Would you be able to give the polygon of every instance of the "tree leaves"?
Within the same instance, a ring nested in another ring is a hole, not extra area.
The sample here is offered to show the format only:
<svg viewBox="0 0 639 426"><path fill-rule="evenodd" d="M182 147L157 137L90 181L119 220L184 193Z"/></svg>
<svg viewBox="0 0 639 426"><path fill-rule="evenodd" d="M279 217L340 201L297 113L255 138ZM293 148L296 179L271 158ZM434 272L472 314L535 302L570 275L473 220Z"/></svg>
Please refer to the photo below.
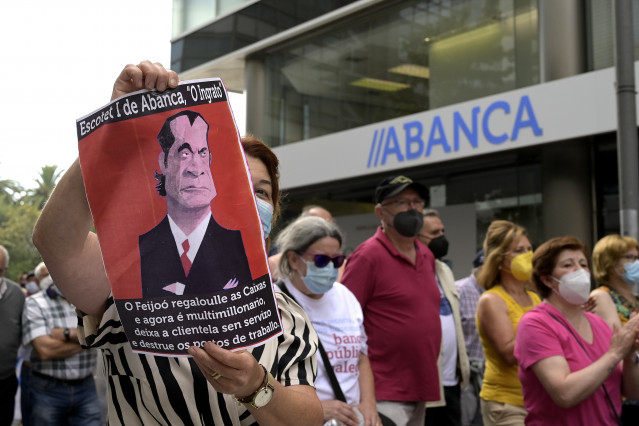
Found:
<svg viewBox="0 0 639 426"><path fill-rule="evenodd" d="M0 243L9 251L10 261L8 270L4 275L16 282L21 273L31 270L41 261L41 257L32 242L32 235L34 226L44 205L50 196L63 171L58 171L57 166L44 166L39 174L39 179L35 179L36 187L26 190L13 180L0 178Z"/></svg>
<svg viewBox="0 0 639 426"><path fill-rule="evenodd" d="M32 242L32 234L35 223L41 211L36 207L28 204L0 204L0 215L8 219L0 223L0 243L9 251L10 257L10 261L8 271L4 274L11 280L16 281L21 273L31 270L41 261L41 257Z"/></svg>

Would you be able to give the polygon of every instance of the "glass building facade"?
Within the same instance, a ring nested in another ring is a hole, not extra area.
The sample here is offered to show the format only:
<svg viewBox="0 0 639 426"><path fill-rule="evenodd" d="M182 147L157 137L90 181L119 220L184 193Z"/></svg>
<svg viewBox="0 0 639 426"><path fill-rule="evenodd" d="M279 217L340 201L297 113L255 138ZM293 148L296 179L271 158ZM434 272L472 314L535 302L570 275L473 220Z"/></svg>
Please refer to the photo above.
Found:
<svg viewBox="0 0 639 426"><path fill-rule="evenodd" d="M255 0L173 0L173 15L172 37L178 37L186 33L191 32L220 16L239 8Z"/></svg>
<svg viewBox="0 0 639 426"><path fill-rule="evenodd" d="M195 67L213 59L223 56L270 37L353 2L355 0L306 0L302 1L280 0L228 0L224 1L200 0L174 0L174 19L173 30L174 36L171 49L171 69L180 72ZM233 10L235 13L224 13Z"/></svg>
<svg viewBox="0 0 639 426"><path fill-rule="evenodd" d="M589 55L591 59L590 70L597 70L610 67L614 65L614 38L613 15L613 1L609 0L588 0L587 19L589 23L588 36L590 43L588 50ZM632 2L634 29L633 37L634 41L634 53L635 59L639 59L639 1L633 0Z"/></svg>
<svg viewBox="0 0 639 426"><path fill-rule="evenodd" d="M539 51L536 0L483 0L479 1L416 1L384 2L378 7L349 19L340 20L317 31L266 51L264 57L266 72L265 139L279 146L364 125L539 83Z"/></svg>
<svg viewBox="0 0 639 426"><path fill-rule="evenodd" d="M570 138L562 136L548 143L405 167L400 169L378 168L344 178L330 161L315 158L325 145L335 157L352 153L350 131L429 112L448 111L469 102L517 92L614 66L612 0L316 0L204 1L174 0L174 38L172 46L172 67L191 78L220 76L233 82L233 90L246 92L248 130L258 135L286 161L308 162L310 168L322 168L322 177L301 185L288 177L283 217L274 233L299 213L305 204L319 204L330 209L347 235L347 250L373 234L379 221L372 213L374 186L388 174L404 174L430 187L432 207L439 209L449 234L455 276L467 273L473 253L480 248L488 225L495 219L507 219L526 226L534 246L555 235L575 234L591 246L600 236L619 231L616 137L613 130ZM633 0L635 58L639 58L639 0ZM284 155L297 146L298 157Z"/></svg>

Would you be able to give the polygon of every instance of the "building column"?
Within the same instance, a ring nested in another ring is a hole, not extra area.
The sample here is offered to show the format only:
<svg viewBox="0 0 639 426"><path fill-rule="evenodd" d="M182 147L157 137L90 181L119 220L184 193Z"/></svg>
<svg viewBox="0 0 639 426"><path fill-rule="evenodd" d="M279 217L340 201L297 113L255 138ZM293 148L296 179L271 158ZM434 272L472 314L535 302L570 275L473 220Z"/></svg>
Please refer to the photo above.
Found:
<svg viewBox="0 0 639 426"><path fill-rule="evenodd" d="M246 105L246 127L247 133L251 133L260 139L265 138L264 117L265 93L265 75L264 64L262 60L253 58L247 58L245 68Z"/></svg>
<svg viewBox="0 0 639 426"><path fill-rule="evenodd" d="M543 235L546 240L557 236L572 235L577 237L592 250L595 231L594 227L592 193L592 180L590 150L589 139L578 139L569 141L546 144L542 149L542 159L541 163L542 177L542 201Z"/></svg>
<svg viewBox="0 0 639 426"><path fill-rule="evenodd" d="M587 71L586 40L587 40L585 4L584 0L539 0L539 23L541 83L579 74Z"/></svg>

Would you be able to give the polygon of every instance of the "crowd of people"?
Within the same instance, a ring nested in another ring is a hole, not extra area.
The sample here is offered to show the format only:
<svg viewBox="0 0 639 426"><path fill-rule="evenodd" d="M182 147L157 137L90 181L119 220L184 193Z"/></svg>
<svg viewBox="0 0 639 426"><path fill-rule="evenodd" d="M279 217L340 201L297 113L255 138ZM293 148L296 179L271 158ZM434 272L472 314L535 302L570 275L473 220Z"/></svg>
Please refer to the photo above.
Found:
<svg viewBox="0 0 639 426"><path fill-rule="evenodd" d="M45 262L15 283L3 277L9 263L9 252L0 245L0 324L5 351L0 356L0 387L2 395L15 395L20 376L22 419L23 425L102 424L104 420L93 377L98 363L105 374L109 425L159 424L408 426L459 425L634 424L639 396L639 303L631 288L639 282L639 246L634 238L609 235L598 241L591 256L583 243L571 235L552 238L534 249L524 227L506 220L493 220L468 276L456 281L445 258L449 247L443 217L430 207L429 188L403 175L387 177L372 191L380 227L346 258L342 250L345 237L330 212L320 206L309 206L276 236L277 253L269 258L283 334L247 350L229 351L212 342L189 348L189 357L168 358L134 351L124 332L105 271L78 160L64 174L38 220L33 239ZM279 163L274 153L256 137L249 136L242 139L266 243L280 210ZM127 65L115 82L112 99L140 89L164 90L178 86L177 74L146 60L138 65ZM14 408L12 398L0 398L0 426L11 424ZM169 201L179 205L181 195L167 190ZM182 179L199 179L199 174L185 171ZM15 373L20 353L22 370Z"/></svg>
<svg viewBox="0 0 639 426"><path fill-rule="evenodd" d="M47 424L65 424L69 422L98 426L105 423L106 412L103 400L98 394L102 381L96 384L95 377L102 378L97 368L97 352L90 350L84 350L79 343L77 333L77 317L74 306L69 303L52 280L44 263L40 263L32 271L21 273L17 284L4 276L9 265L10 253L4 246L0 246L0 326L3 330L2 339L4 346L1 358L0 386L3 397L0 403L0 425L12 425L14 413L18 412L21 424L25 426ZM20 389L18 401L13 399Z"/></svg>

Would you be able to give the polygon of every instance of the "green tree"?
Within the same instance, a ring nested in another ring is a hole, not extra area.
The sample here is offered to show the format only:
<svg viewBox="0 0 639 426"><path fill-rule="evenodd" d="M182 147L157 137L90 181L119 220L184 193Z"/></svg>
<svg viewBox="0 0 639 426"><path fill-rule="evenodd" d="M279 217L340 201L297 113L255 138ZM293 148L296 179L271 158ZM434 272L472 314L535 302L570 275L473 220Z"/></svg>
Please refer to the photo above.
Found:
<svg viewBox="0 0 639 426"><path fill-rule="evenodd" d="M35 206L41 210L53 191L58 180L62 174L63 170L58 171L56 165L51 166L43 166L40 172L40 178L36 179L37 187L32 189L27 190L27 194L24 199L27 203Z"/></svg>
<svg viewBox="0 0 639 426"><path fill-rule="evenodd" d="M0 198L1 202L15 202L17 198L18 194L24 191L22 187L15 181L8 179L0 179Z"/></svg>
<svg viewBox="0 0 639 426"><path fill-rule="evenodd" d="M0 224L0 243L9 251L10 257L10 261L9 268L6 275L9 279L16 281L21 273L32 269L41 261L41 257L32 242L32 234L35 223L40 213L39 209L36 206L27 204L0 204L0 216L5 218Z"/></svg>

